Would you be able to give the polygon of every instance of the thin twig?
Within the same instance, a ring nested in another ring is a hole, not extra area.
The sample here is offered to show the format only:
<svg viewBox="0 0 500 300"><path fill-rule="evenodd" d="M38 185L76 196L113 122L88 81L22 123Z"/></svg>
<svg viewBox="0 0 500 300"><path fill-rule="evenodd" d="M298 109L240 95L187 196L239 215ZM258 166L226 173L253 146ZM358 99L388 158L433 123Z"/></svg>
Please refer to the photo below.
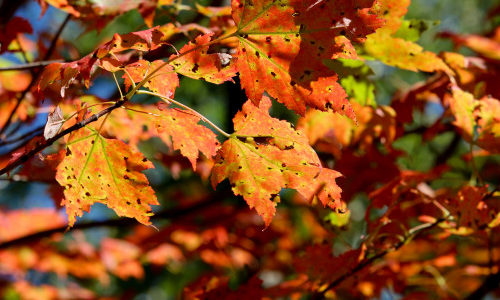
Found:
<svg viewBox="0 0 500 300"><path fill-rule="evenodd" d="M342 275L335 280L331 282L320 292L318 292L312 295L311 299L323 299L326 292L338 286L344 281L373 263L377 260L383 257L389 253L398 250L410 240L414 238L419 234L426 230L428 230L435 227L447 219L441 218L432 223L425 224L420 228L416 230L410 231L411 233L407 235L404 239L400 241L391 247L361 261L358 265Z"/></svg>
<svg viewBox="0 0 500 300"><path fill-rule="evenodd" d="M1 136L11 124L13 117L18 109L22 101L33 86L42 72L42 70L38 70L31 80L28 86L24 90L19 97L15 106L10 113L8 118L3 126L0 130L0 139ZM71 14L68 14L56 33L56 34L52 40L51 44L42 61L47 61L50 57L56 46L58 40L63 30L71 18Z"/></svg>
<svg viewBox="0 0 500 300"><path fill-rule="evenodd" d="M42 133L44 129L45 125L43 125L38 127L37 127L31 131L24 134L18 137L8 140L2 141L4 140L0 140L0 146L2 146L7 144L11 144L24 140L25 138L30 137L34 135L38 135Z"/></svg>
<svg viewBox="0 0 500 300"><path fill-rule="evenodd" d="M61 59L57 59L59 60L55 60L41 61L28 63L17 65L5 67L0 67L0 72L9 71L27 70L34 69L41 67L44 67L52 63L60 63L65 61Z"/></svg>
<svg viewBox="0 0 500 300"><path fill-rule="evenodd" d="M168 97L152 92L144 90L137 90L136 93L139 94L145 94L154 96L158 97L168 103L169 102L173 103L191 112L201 119L202 120L207 123L223 135L228 138L231 136L227 133L221 129L216 125L200 113L188 106Z"/></svg>
<svg viewBox="0 0 500 300"><path fill-rule="evenodd" d="M0 249L5 249L10 247L22 245L31 242L37 241L43 238L49 237L56 233L63 233L67 231L100 227L120 227L140 224L135 219L129 218L119 218L121 219L116 219L92 222L84 223L78 223L69 229L66 225L51 229L34 233L8 241L0 243ZM198 202L189 206L181 207L160 212L151 217L151 219L179 219L184 217L189 214L199 211L217 202L218 197L210 197L210 199Z"/></svg>
<svg viewBox="0 0 500 300"><path fill-rule="evenodd" d="M14 161L10 163L2 169L0 171L0 175L4 174L10 171L29 160L30 158L51 145L60 138L89 124L96 121L103 116L120 107L127 101L127 99L123 99L118 101L113 105L93 115L86 119L75 124L59 133L53 137L41 143L37 144L34 148L22 155Z"/></svg>

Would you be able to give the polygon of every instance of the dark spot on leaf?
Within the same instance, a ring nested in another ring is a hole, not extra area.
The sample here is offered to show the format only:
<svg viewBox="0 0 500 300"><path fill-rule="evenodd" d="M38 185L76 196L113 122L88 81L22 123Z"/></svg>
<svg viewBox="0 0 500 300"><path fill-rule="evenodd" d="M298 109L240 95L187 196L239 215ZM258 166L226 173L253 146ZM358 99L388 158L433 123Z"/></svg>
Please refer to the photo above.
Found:
<svg viewBox="0 0 500 300"><path fill-rule="evenodd" d="M123 178L127 180L130 178L126 175L124 175Z"/></svg>

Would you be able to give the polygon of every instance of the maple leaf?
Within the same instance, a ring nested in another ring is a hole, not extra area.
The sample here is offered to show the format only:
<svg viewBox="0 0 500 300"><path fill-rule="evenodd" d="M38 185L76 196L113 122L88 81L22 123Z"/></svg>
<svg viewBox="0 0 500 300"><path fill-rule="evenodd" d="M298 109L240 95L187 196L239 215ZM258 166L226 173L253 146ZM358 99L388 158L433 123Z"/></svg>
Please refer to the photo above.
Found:
<svg viewBox="0 0 500 300"><path fill-rule="evenodd" d="M11 42L15 40L19 33L27 33L32 34L33 30L30 23L25 19L21 17L16 16L9 20L5 26L0 32L0 54L1 54L7 51Z"/></svg>
<svg viewBox="0 0 500 300"><path fill-rule="evenodd" d="M475 143L485 149L496 153L500 153L500 101L492 98L484 98L480 100L476 100L473 95L460 89L456 85L452 89L452 95L447 97L452 112L455 118L454 125L460 128L462 134L467 141Z"/></svg>
<svg viewBox="0 0 500 300"><path fill-rule="evenodd" d="M381 24L378 18L369 11L374 1L317 1L313 0L303 1L276 1L266 0L256 1L232 0L233 18L237 25L236 36L238 40L237 57L237 67L240 74L241 83L248 96L254 103L258 104L264 91L288 107L303 115L307 106L325 110L331 107L349 116L355 117L346 98L346 93L337 81L337 75L322 63L324 59L347 58L357 58L351 41L362 42L367 34L373 33Z"/></svg>
<svg viewBox="0 0 500 300"><path fill-rule="evenodd" d="M109 0L81 0L77 1L59 0L38 0L42 5L47 3L72 15L77 18L89 21L91 25L94 25L98 28L102 28L111 20L116 16L120 15L134 9L138 9L145 22L148 27L152 27L158 0L123 1Z"/></svg>
<svg viewBox="0 0 500 300"><path fill-rule="evenodd" d="M382 15L383 13L386 22L384 26L372 34L367 37L364 47L368 54L378 59L387 64L414 71L420 70L427 72L445 71L450 74L454 72L434 53L427 51L423 51L423 48L417 44L394 36L402 24L402 18L407 13L407 9L410 4L410 0L380 0L376 6L376 10Z"/></svg>
<svg viewBox="0 0 500 300"><path fill-rule="evenodd" d="M93 204L97 202L105 204L120 216L131 217L146 225L151 224L148 217L152 215L150 205L158 205L156 197L145 175L140 172L153 167L152 163L135 151L128 145L118 140L104 138L95 130L84 128L75 132L67 143L66 156L57 169L56 179L65 189L64 193L65 197L64 203L69 219L69 227L74 224L77 216L82 216L83 210L88 211Z"/></svg>
<svg viewBox="0 0 500 300"><path fill-rule="evenodd" d="M192 165L194 170L196 170L198 155L200 151L209 159L216 155L217 151L220 147L217 137L211 130L204 126L198 124L200 118L186 111L175 109L167 109L162 112L156 122L156 127L160 137L171 149L173 141L173 149L180 150L181 154L189 159Z"/></svg>
<svg viewBox="0 0 500 300"><path fill-rule="evenodd" d="M143 86L154 92L167 97L173 98L176 89L179 85L179 80L171 65L166 65L152 76ZM127 91L132 84L131 79L136 83L141 82L147 75L165 64L162 60L158 60L151 62L145 60L141 60L135 63L130 64L125 67L126 72L123 76Z"/></svg>
<svg viewBox="0 0 500 300"><path fill-rule="evenodd" d="M465 231L470 233L470 229L477 230L480 226L485 225L494 220L497 215L498 211L494 210L495 206L490 206L483 200L487 194L487 188L485 187L463 186L456 196L448 200L444 203L450 211L456 218L459 227L463 226L467 228ZM459 228L451 228L453 232Z"/></svg>
<svg viewBox="0 0 500 300"><path fill-rule="evenodd" d="M338 256L333 256L332 246L328 244L324 244L307 247L304 256L296 258L294 263L295 267L298 272L307 274L313 280L323 281L332 279L332 270L349 270L355 267L361 260L364 254L363 251L363 247L355 250L350 250ZM335 276L338 277L342 275L338 274Z"/></svg>
<svg viewBox="0 0 500 300"><path fill-rule="evenodd" d="M196 37L195 43L190 42L183 47L179 52L181 56L173 55L169 60L173 60L171 64L178 73L196 79L202 79L215 84L220 84L226 81L232 81L232 77L236 76L237 72L235 64L231 61L231 55L226 53L219 53L207 54L208 47L201 47L204 45L208 45L213 34L209 33Z"/></svg>
<svg viewBox="0 0 500 300"><path fill-rule="evenodd" d="M104 44L91 53L78 60L66 63L53 63L45 67L36 84L38 98L42 99L44 97L43 93L47 88L60 94L59 98L64 98L66 89L73 83L82 80L87 88L89 88L91 75L95 70L96 65L108 71L113 72L119 71L126 63L126 61L122 61L117 54L126 50L148 51L156 49L163 44L162 38L164 37L163 33L156 27L150 29L121 35L115 34L112 40ZM153 83L146 83L157 92L161 91L165 92L174 90L178 83L173 77L174 73L166 83L160 84L158 80ZM142 72L146 72L148 64L144 61L140 61L143 67L137 65L138 70L136 75L137 79ZM162 61L155 61L153 67L157 67L163 63ZM159 73L165 76L167 69Z"/></svg>
<svg viewBox="0 0 500 300"><path fill-rule="evenodd" d="M123 34L124 35L115 34L111 40L103 45L96 49L96 56L101 59L105 56L111 53L115 54L116 53L131 49L141 51L148 51L155 50L163 44L164 37L164 33L161 31L159 26L145 30Z"/></svg>
<svg viewBox="0 0 500 300"><path fill-rule="evenodd" d="M445 32L440 35L442 37L450 37L456 45L463 45L473 50L481 55L490 59L500 61L500 41L497 39L493 39L477 35L462 35L456 34L449 32Z"/></svg>
<svg viewBox="0 0 500 300"><path fill-rule="evenodd" d="M213 168L211 180L214 187L227 177L231 183L235 194L242 195L251 208L255 208L259 215L263 217L265 224L269 225L276 210L276 203L271 198L279 199L278 195L282 188L289 188L296 189L305 199L311 199L314 195L318 196L323 205L336 209L340 203L340 189L335 182L335 178L341 176L339 172L321 167L321 163L317 155L309 145L307 137L301 131L295 131L288 122L270 117L268 111L271 105L270 98L264 97L260 102L259 108L249 101L244 104L242 111L238 112L234 119L235 133L222 145Z"/></svg>
<svg viewBox="0 0 500 300"><path fill-rule="evenodd" d="M53 63L45 67L37 82L37 95L41 100L44 96L43 91L49 88L54 91L58 91L61 98L64 98L66 89L73 83L79 80L83 80L86 87L90 87L90 79L93 67L97 60L92 53L79 60L66 63Z"/></svg>

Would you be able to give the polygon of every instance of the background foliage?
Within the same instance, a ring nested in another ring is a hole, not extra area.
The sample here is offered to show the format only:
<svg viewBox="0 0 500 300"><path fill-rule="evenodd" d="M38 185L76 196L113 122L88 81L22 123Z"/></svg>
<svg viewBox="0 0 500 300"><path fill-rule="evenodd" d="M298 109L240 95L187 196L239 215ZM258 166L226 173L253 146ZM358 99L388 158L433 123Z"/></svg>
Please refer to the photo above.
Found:
<svg viewBox="0 0 500 300"><path fill-rule="evenodd" d="M342 201L335 202L336 209L324 207L317 198L310 203L292 189L282 189L276 215L264 220L231 191L231 184L225 180L214 190L209 181L213 162L205 155L189 160L173 149L169 136L138 137L147 117L140 112L115 110L106 121L104 136L117 137L135 145L154 167L144 171L161 205L153 206L152 228L131 219L119 217L103 203L97 203L69 229L59 184L55 180L55 168L60 159L51 155L65 148L63 139L0 178L0 279L3 299L117 298L134 299L276 298L313 299L325 297L352 298L454 299L498 296L500 245L498 236L499 212L498 200L500 135L499 122L500 1L462 0L412 0L401 26L386 35L379 29L380 38L354 45L361 60L341 59L326 62L329 68L336 72L353 108L356 122L337 113L310 110L303 117L274 100L269 115L290 122L307 137L324 166L344 174L335 181L342 190ZM203 7L225 7L226 1L145 1L140 7L97 18L93 12L66 20L72 6L64 11L55 7L66 1L5 1L1 3L0 126L4 126L17 100L41 68L11 71L3 70L32 62L59 59L69 62L80 59L111 40L115 33L124 34L149 29L146 24L177 27L168 44L139 57L151 61L168 58L201 33L213 30L218 36L230 17L225 11L203 11ZM55 101L49 82L43 103L38 96L43 80L33 83L14 115L10 126L0 136L0 165L2 169L28 150L58 102L66 118L77 110L77 103L94 104L120 98L112 73L101 72L87 89L82 83L69 86L64 101ZM182 75L174 99L194 109L227 132L233 132L233 118L248 99L238 80L217 85ZM159 98L144 94L134 96L130 108L153 113ZM32 33L19 24L9 28L7 22L18 16L31 23ZM211 53L231 52L235 45L222 43ZM49 47L59 29L64 28L52 51ZM131 81L119 73L120 86L131 85ZM15 28L16 33L5 52L5 42ZM79 3L68 1L77 11L84 12ZM194 140L200 129L191 123ZM154 19L145 3L153 3ZM113 1L89 1L98 6ZM383 0L388 5L406 2ZM99 106L91 108L94 114L102 110ZM425 51L413 52L417 44ZM398 51L387 54L391 45ZM196 172L190 165L197 161ZM134 123L122 122L129 117Z"/></svg>

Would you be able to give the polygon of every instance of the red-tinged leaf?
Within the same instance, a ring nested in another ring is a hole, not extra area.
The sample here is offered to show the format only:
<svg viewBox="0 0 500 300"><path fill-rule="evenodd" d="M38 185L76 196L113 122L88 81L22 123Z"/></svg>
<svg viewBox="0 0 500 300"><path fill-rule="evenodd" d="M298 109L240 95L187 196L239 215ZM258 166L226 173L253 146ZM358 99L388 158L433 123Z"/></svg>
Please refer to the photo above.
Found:
<svg viewBox="0 0 500 300"><path fill-rule="evenodd" d="M183 47L179 52L183 56L179 56L177 59L175 55L170 58L171 59L176 59L171 63L177 73L196 79L201 79L216 84L220 84L226 81L232 81L232 77L235 77L237 73L236 67L232 60L231 55L226 53L217 53L209 54L207 53L212 34L206 34L197 37L194 43L190 42Z"/></svg>
<svg viewBox="0 0 500 300"><path fill-rule="evenodd" d="M338 256L333 256L332 246L328 244L323 244L321 245L316 245L308 247L304 256L297 258L294 263L296 270L300 273L307 274L311 280L321 282L326 280L330 281L346 273L358 265L364 252L360 249L356 250L350 250Z"/></svg>
<svg viewBox="0 0 500 300"><path fill-rule="evenodd" d="M345 92L337 81L337 75L323 64L323 60L336 58L341 56L355 58L355 53L345 54L354 50L350 41L362 42L367 34L373 33L381 24L378 18L369 11L374 1L278 1L264 0L256 1L232 0L233 18L237 24L237 37L239 42L237 52L237 65L242 85L250 99L257 104L265 91L280 102L301 114L305 113L306 105L323 110L333 107L336 111L343 112L350 117L354 117L347 101Z"/></svg>
<svg viewBox="0 0 500 300"><path fill-rule="evenodd" d="M67 0L45 0L45 2L70 14L71 14L76 17L80 17L80 12L71 5L69 4Z"/></svg>
<svg viewBox="0 0 500 300"><path fill-rule="evenodd" d="M109 238L105 238L102 242L101 256L104 264L112 273L122 279L126 279L132 277L140 279L144 277L144 270L140 262L139 263L140 248L129 242L121 240Z"/></svg>
<svg viewBox="0 0 500 300"><path fill-rule="evenodd" d="M0 240L2 242L18 238L41 231L47 230L66 225L66 222L64 217L54 209L45 208L41 209L19 210L14 210L6 212L0 211ZM49 222L46 220L52 220Z"/></svg>
<svg viewBox="0 0 500 300"><path fill-rule="evenodd" d="M105 0L101 0L97 1L89 0L70 1L66 0L44 0L49 4L70 14L77 18L87 21L99 28L103 27L116 16L120 15L134 9L138 9L146 24L150 27L152 27L152 25L158 0L125 1Z"/></svg>
<svg viewBox="0 0 500 300"><path fill-rule="evenodd" d="M373 34L369 35L364 45L366 51L370 55L378 59L387 64L414 71L422 70L420 71L430 72L443 71L453 75L453 71L435 54L428 51L424 51L422 47L415 43L394 36L402 24L402 18L407 13L407 9L410 4L410 0L380 0L377 4L376 9L379 14L384 16L386 22L384 26L378 30Z"/></svg>
<svg viewBox="0 0 500 300"><path fill-rule="evenodd" d="M129 145L136 147L139 141L144 141L154 137L158 137L172 150L179 150L184 157L188 158L187 167L191 164L193 169L204 174L204 178L208 177L205 172L209 171L212 160L220 146L216 136L211 130L204 126L199 124L200 118L185 110L165 108L159 109L153 105L129 105L125 106L131 110L119 109L114 111L109 116L102 129L102 133L107 136L115 137L121 140L127 141ZM96 97L87 96L80 99L90 105L100 103ZM199 151L209 160L203 164L202 169L198 170L197 166L199 158ZM122 129L127 127L127 131Z"/></svg>
<svg viewBox="0 0 500 300"><path fill-rule="evenodd" d="M145 255L146 260L151 263L155 265L165 265L171 262L180 262L185 260L184 254L181 249L177 246L172 244L167 243L163 243L148 252Z"/></svg>
<svg viewBox="0 0 500 300"><path fill-rule="evenodd" d="M92 54L90 54L79 60L67 63L53 63L45 67L37 82L37 90L39 98L43 98L44 90L49 89L58 94L59 94L60 98L64 98L66 89L73 83L82 80L87 88L90 86L90 78L92 74L92 70L97 60Z"/></svg>
<svg viewBox="0 0 500 300"><path fill-rule="evenodd" d="M143 86L154 92L173 99L176 88L179 86L179 80L177 75L170 65L164 65L165 63L160 60L150 62L143 60L137 62L126 66L125 69L135 83L141 82L147 75L162 66L164 66L150 78ZM129 89L132 83L128 75L124 73L125 85L127 90Z"/></svg>
<svg viewBox="0 0 500 300"><path fill-rule="evenodd" d="M175 109L168 109L160 112L160 117L156 119L156 125L160 138L170 147L176 150L179 150L182 155L188 158L192 165L194 170L196 170L198 157L200 152L210 159L216 155L217 151L220 147L217 137L211 130L206 127L199 124L200 118L186 111Z"/></svg>
<svg viewBox="0 0 500 300"><path fill-rule="evenodd" d="M96 56L101 59L107 55L111 53L117 53L122 51L131 49L141 51L149 51L154 50L161 46L163 42L164 35L159 26L141 31L133 32L121 35L117 34L114 35L111 41L99 47L96 51Z"/></svg>
<svg viewBox="0 0 500 300"><path fill-rule="evenodd" d="M450 213L455 217L458 224L456 228L451 228L453 232L455 230L459 231L460 227L466 227L461 230L470 233L470 229L475 230L481 227L488 224L493 221L499 212L488 205L484 200L488 192L486 187L481 187L465 186L452 198L444 201L445 206L449 209Z"/></svg>
<svg viewBox="0 0 500 300"><path fill-rule="evenodd" d="M82 216L84 210L88 211L93 204L97 202L105 204L119 215L134 218L140 222L147 225L151 224L148 217L152 215L150 205L158 205L156 197L145 175L140 172L153 167L152 163L135 151L128 145L118 140L106 139L94 130L83 128L73 134L67 145L66 156L57 169L56 179L65 189L65 204L70 226L74 224L77 216Z"/></svg>
<svg viewBox="0 0 500 300"><path fill-rule="evenodd" d="M490 59L496 60L500 60L500 40L491 39L489 38L477 35L460 35L449 32L446 32L440 35L446 37L450 37L455 44L465 46L469 48L483 56Z"/></svg>
<svg viewBox="0 0 500 300"><path fill-rule="evenodd" d="M21 17L15 16L7 22L0 32L0 54L6 52L11 42L15 40L19 33L27 33L32 34L33 30L30 23L25 19Z"/></svg>
<svg viewBox="0 0 500 300"><path fill-rule="evenodd" d="M472 142L489 151L496 153L500 153L500 101L492 98L484 98L480 100L476 100L472 94L465 92L456 86L453 87L452 96L447 97L452 112L455 118L454 125L460 128L462 134L467 141Z"/></svg>
<svg viewBox="0 0 500 300"><path fill-rule="evenodd" d="M211 181L214 187L227 177L231 183L235 194L242 195L251 208L255 208L258 214L262 216L266 224L269 225L276 210L276 203L272 200L280 200L278 195L282 188L289 188L296 189L304 198L312 200L313 196L317 195L323 205L336 209L340 204L340 189L335 182L335 178L341 176L339 172L321 167L321 163L317 155L309 145L307 138L300 132L294 130L288 122L270 117L268 111L271 105L269 98L264 97L258 107L249 101L244 105L242 111L237 114L233 120L236 132L225 142L219 152L213 169Z"/></svg>

